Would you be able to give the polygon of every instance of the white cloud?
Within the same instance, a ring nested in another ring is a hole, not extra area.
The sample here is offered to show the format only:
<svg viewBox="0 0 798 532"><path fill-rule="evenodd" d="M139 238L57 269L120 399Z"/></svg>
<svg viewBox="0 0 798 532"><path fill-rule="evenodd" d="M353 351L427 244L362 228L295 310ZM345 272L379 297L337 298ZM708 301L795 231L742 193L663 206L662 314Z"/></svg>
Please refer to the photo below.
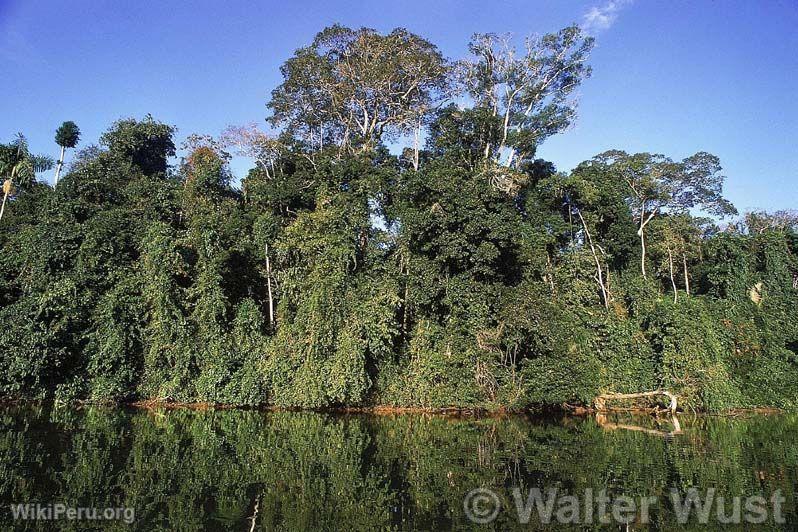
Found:
<svg viewBox="0 0 798 532"><path fill-rule="evenodd" d="M583 17L582 28L589 33L594 33L609 29L615 22L622 8L632 3L634 0L610 0L602 6L592 6Z"/></svg>

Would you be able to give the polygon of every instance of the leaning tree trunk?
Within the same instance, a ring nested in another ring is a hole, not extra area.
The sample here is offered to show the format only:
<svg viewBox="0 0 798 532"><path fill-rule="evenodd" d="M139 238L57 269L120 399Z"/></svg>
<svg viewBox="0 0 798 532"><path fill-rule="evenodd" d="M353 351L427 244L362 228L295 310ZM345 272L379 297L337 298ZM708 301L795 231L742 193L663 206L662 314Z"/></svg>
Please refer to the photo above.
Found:
<svg viewBox="0 0 798 532"><path fill-rule="evenodd" d="M584 219L580 211L576 211L579 217L586 235L597 269L597 275L596 277L600 287L605 308L609 309L610 299L609 287L605 286L603 269L591 236Z"/></svg>

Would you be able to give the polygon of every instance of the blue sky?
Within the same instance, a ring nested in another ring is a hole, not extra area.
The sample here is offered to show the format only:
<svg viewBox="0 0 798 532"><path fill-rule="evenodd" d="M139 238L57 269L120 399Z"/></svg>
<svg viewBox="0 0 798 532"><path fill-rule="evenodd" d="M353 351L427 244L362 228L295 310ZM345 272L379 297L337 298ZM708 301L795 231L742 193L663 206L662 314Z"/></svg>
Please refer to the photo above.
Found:
<svg viewBox="0 0 798 532"><path fill-rule="evenodd" d="M658 152L678 159L703 149L721 157L727 177L726 194L741 210L797 208L798 199L798 0L729 1L576 0L462 1L282 1L278 2L204 1L70 1L0 0L0 139L8 141L17 130L27 135L35 151L58 155L52 134L63 120L75 120L83 131L83 143L93 143L116 118L149 114L178 127L180 139L191 133L218 134L226 125L264 121L269 93L280 81L279 66L297 48L308 43L317 31L334 22L386 31L401 25L431 40L450 58L464 56L469 36L475 32L513 32L517 37L556 30L572 22L586 24L598 39L591 61L595 74L581 87L579 119L572 129L546 142L538 154L564 170L609 148ZM240 163L233 168L240 176L244 170Z"/></svg>

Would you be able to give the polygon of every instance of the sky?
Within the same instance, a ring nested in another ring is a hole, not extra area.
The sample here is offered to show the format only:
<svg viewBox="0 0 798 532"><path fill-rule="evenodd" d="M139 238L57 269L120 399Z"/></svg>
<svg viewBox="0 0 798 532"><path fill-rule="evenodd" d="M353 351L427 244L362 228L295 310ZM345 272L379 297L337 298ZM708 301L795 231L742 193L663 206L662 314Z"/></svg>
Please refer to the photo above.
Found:
<svg viewBox="0 0 798 532"><path fill-rule="evenodd" d="M34 152L58 156L53 132L66 119L80 125L83 145L93 143L118 118L152 116L178 128L178 141L193 133L217 135L229 124L265 123L269 94L281 81L279 66L324 27L337 22L352 27L368 26L384 32L401 26L434 42L448 58L466 56L469 37L476 32L512 33L520 44L525 35L552 32L576 21L598 40L590 60L594 74L579 89L579 117L571 129L546 141L537 154L565 171L607 149L656 152L678 160L701 150L719 155L727 178L725 194L741 211L798 209L798 0L655 1L651 0L375 1L342 0L245 2L236 0L80 1L0 0L0 141L9 141L17 131L26 134ZM247 170L239 160L232 169L241 177Z"/></svg>

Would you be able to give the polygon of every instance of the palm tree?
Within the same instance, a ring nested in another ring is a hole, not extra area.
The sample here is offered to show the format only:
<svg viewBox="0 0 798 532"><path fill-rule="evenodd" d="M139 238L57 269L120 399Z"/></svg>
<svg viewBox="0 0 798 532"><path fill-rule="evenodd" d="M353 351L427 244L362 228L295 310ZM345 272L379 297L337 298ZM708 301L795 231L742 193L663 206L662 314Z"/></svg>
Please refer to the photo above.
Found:
<svg viewBox="0 0 798 532"><path fill-rule="evenodd" d="M55 139L56 142L61 148L60 156L56 166L54 185L57 185L63 165L66 148L74 148L78 143L80 136L80 131L77 125L71 121L64 121L56 132Z"/></svg>
<svg viewBox="0 0 798 532"><path fill-rule="evenodd" d="M3 185L3 199L0 208L0 221L2 218L7 200L14 189L15 184L23 189L31 186L36 181L35 177L36 173L48 170L53 167L53 160L48 156L34 155L29 152L27 141L22 134L18 134L14 140L7 144L0 143L0 178L5 177Z"/></svg>

